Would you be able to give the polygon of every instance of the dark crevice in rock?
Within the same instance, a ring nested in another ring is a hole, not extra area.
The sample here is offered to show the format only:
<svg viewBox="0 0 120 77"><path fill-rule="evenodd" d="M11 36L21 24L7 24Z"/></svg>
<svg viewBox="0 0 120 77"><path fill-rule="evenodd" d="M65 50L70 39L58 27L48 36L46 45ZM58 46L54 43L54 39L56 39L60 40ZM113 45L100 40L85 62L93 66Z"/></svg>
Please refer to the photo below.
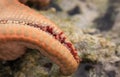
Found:
<svg viewBox="0 0 120 77"><path fill-rule="evenodd" d="M116 72L114 71L111 71L107 72L108 77L116 77Z"/></svg>
<svg viewBox="0 0 120 77"><path fill-rule="evenodd" d="M78 14L82 13L81 12L79 7L77 6L72 9L73 10L68 11L68 14L72 16Z"/></svg>
<svg viewBox="0 0 120 77"><path fill-rule="evenodd" d="M115 62L115 66L118 67L120 67L120 61L116 61L118 62Z"/></svg>
<svg viewBox="0 0 120 77"><path fill-rule="evenodd" d="M50 71L53 65L52 63L48 63L44 64L44 67L48 69L48 71Z"/></svg>
<svg viewBox="0 0 120 77"><path fill-rule="evenodd" d="M30 1L29 1L25 4L28 5L30 7L34 6L32 5L34 4Z"/></svg>
<svg viewBox="0 0 120 77"><path fill-rule="evenodd" d="M49 0L48 2L44 1L42 3L42 0L40 1L41 0L36 1L38 0L19 0L20 2L26 5L31 8L33 8L37 10L44 10L48 9L49 4Z"/></svg>
<svg viewBox="0 0 120 77"><path fill-rule="evenodd" d="M80 0L78 1L86 2L86 0Z"/></svg>
<svg viewBox="0 0 120 77"><path fill-rule="evenodd" d="M56 10L56 11L60 12L58 11L62 11L62 9L59 5L55 3L55 0L51 0L49 7L50 9L50 7L54 7Z"/></svg>
<svg viewBox="0 0 120 77"><path fill-rule="evenodd" d="M117 13L118 12L114 9L117 8L113 5L110 4L112 4L110 0L109 5L109 6L105 14L101 17L96 19L95 22L97 25L96 27L101 31L106 31L111 29L114 25L115 20Z"/></svg>

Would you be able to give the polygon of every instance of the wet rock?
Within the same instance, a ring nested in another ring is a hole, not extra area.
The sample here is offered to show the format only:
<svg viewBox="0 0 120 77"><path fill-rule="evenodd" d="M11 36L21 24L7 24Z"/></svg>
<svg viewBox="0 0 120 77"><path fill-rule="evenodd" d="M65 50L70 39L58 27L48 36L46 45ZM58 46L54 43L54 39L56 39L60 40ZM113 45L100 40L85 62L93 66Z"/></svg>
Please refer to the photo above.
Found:
<svg viewBox="0 0 120 77"><path fill-rule="evenodd" d="M41 11L41 13L53 21L64 31L67 36L72 42L75 46L79 52L79 55L81 59L82 57L82 61L80 64L78 69L73 75L69 76L63 76L58 72L59 67L53 63L48 59L37 52L34 52L34 50L29 50L30 52L25 54L23 57L15 61L9 62L1 62L0 65L0 77L120 77L120 45L120 41L119 23L119 16L118 14L116 21L115 19L116 26L113 26L112 30L105 32L101 32L94 27L93 26L95 25L93 21L98 17L100 16L104 16L105 13L109 6L108 5L108 0L60 0L52 0L52 4L49 10L43 11ZM112 0L111 0L111 4L112 2ZM119 10L119 9L120 8L116 9Z"/></svg>

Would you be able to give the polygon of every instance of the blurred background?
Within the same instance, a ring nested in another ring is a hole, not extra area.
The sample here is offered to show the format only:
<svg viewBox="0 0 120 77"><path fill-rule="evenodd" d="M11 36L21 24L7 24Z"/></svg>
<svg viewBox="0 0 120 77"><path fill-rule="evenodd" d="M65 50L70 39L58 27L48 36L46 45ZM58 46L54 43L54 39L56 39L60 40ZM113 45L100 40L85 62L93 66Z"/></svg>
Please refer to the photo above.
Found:
<svg viewBox="0 0 120 77"><path fill-rule="evenodd" d="M80 64L78 69L73 75L69 76L62 76L58 75L56 71L53 67L57 68L57 66L53 64L48 59L39 57L40 54L37 52L35 53L31 52L35 50L33 50L29 49L30 53L26 53L23 57L15 61L9 62L1 62L0 65L0 73L0 77L120 77L120 0L19 0L23 3L38 12L42 14L57 24L65 33L68 37L73 43L77 49L79 53L80 58L82 58L82 62Z"/></svg>

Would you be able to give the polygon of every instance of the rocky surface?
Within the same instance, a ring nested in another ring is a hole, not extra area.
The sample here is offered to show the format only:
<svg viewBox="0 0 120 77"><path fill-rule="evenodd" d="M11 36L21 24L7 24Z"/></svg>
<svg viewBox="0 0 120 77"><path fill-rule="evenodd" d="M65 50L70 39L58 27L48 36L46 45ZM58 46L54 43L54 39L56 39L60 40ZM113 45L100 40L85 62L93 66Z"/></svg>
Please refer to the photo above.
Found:
<svg viewBox="0 0 120 77"><path fill-rule="evenodd" d="M70 76L62 76L59 71L59 67L53 63L48 59L35 50L28 49L29 52L28 52L18 60L10 62L0 62L0 77L120 77L120 26L120 1L114 0L68 0L52 0L47 10L42 11L36 10L41 13L56 23L65 33L68 37L73 43L77 49L79 53L79 55L82 60L77 71L72 75Z"/></svg>

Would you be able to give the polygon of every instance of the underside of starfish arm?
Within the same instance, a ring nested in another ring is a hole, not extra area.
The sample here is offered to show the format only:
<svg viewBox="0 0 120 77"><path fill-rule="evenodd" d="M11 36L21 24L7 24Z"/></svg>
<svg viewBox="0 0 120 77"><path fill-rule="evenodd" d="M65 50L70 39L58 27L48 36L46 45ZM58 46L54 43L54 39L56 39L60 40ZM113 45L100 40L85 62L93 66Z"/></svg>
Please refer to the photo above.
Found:
<svg viewBox="0 0 120 77"><path fill-rule="evenodd" d="M79 64L79 58L77 53L76 50L72 44L66 37L62 31L52 22L48 19L42 15L33 10L26 6L25 6L22 4L17 0L1 0L0 3L0 49L2 49L2 51L0 53L0 59L7 60L13 60L19 57L25 53L25 49L28 47L29 48L37 49L41 51L41 53L49 58L55 63L60 66L61 72L65 75L69 75L73 73L77 68ZM40 50L43 49L43 51Z"/></svg>
<svg viewBox="0 0 120 77"><path fill-rule="evenodd" d="M15 45L18 45L17 49L18 48L26 48L26 47L30 48L34 48L40 50L41 55L42 54L49 58L55 63L60 66L61 72L65 75L69 75L75 71L77 66L78 66L78 64L76 60L75 60L73 56L65 46L60 43L60 42L56 40L51 36L47 33L43 31L33 27L25 25L13 24L0 24L0 46L4 46L0 48L4 48L4 50L6 49L3 44L6 44L10 42L13 42L12 45L13 43L13 48L10 49L13 50L17 47L14 48L14 43L15 41ZM17 51L17 50L13 52L12 51L11 59L15 60L13 59L15 59L19 57L24 53L26 52L21 50ZM5 51L7 52L2 54L7 57L8 54L10 58L10 51L8 50L9 51ZM14 56L14 52L16 56L14 57L12 57L13 54ZM42 52L41 50L42 48L43 50ZM1 57L0 57L1 59L3 58ZM6 60L8 59L9 61L8 57Z"/></svg>
<svg viewBox="0 0 120 77"><path fill-rule="evenodd" d="M41 27L42 25L42 27L49 26L54 30L52 30L52 34L54 33L58 35L62 33L61 37L62 36L64 36L65 40L66 41L70 42L66 37L61 29L60 29L51 21L42 15L33 10L26 6L25 6L19 2L17 1L19 0L11 0L13 1L9 0L8 1L6 0L2 0L4 1L0 1L0 5L2 3L4 3L4 5L1 5L0 8L4 8L2 9L0 9L0 21L3 20L3 21L5 20L12 21L12 23L14 23L14 21L18 21L18 25L19 24L22 23L22 24L26 24L32 26L38 25L37 26L37 27ZM78 56L76 51L73 45L71 43L71 50L74 50L70 52L75 56L73 57L79 62ZM17 23L17 22L15 22L16 23Z"/></svg>

